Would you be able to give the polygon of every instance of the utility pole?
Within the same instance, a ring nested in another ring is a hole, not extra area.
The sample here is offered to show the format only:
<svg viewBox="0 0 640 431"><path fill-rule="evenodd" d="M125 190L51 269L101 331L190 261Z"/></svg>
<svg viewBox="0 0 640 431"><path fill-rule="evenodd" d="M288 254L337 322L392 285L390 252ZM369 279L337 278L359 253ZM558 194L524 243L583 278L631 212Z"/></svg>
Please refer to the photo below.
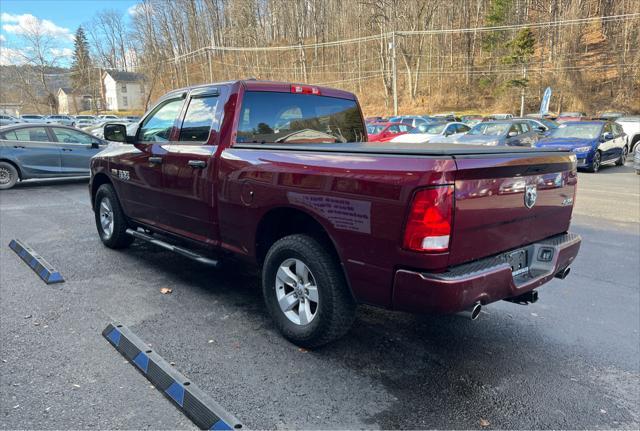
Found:
<svg viewBox="0 0 640 431"><path fill-rule="evenodd" d="M210 81L208 82L212 83L214 82L213 75L211 60L211 53L209 49L207 49L207 56L209 73L209 77Z"/></svg>
<svg viewBox="0 0 640 431"><path fill-rule="evenodd" d="M523 85L521 89L521 93L520 114L520 118L524 117L524 111L525 91L525 85L527 73L527 69L526 66L523 66Z"/></svg>
<svg viewBox="0 0 640 431"><path fill-rule="evenodd" d="M394 110L394 115L397 116L398 114L398 106L397 85L397 81L396 58L396 37L395 30L392 34L391 48L392 72L392 86Z"/></svg>

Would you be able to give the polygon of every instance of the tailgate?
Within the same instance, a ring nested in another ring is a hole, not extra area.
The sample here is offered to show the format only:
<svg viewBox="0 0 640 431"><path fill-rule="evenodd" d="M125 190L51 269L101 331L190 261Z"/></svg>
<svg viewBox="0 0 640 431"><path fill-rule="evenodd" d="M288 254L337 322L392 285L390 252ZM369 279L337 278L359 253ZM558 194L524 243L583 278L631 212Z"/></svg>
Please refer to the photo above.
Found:
<svg viewBox="0 0 640 431"><path fill-rule="evenodd" d="M454 265L492 255L528 244L568 230L574 202L577 179L575 156L567 153L548 153L456 156L455 209L450 251L449 265Z"/></svg>

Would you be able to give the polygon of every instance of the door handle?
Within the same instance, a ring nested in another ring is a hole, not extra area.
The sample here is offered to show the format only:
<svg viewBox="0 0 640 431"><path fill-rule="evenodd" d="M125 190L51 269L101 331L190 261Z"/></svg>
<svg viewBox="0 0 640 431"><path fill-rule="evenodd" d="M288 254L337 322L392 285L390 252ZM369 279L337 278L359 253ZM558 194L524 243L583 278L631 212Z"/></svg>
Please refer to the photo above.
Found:
<svg viewBox="0 0 640 431"><path fill-rule="evenodd" d="M72 149L68 148L62 148L62 151L69 151L69 152L73 151Z"/></svg>
<svg viewBox="0 0 640 431"><path fill-rule="evenodd" d="M17 149L24 149L25 147L26 146L18 145L14 145L13 147Z"/></svg>
<svg viewBox="0 0 640 431"><path fill-rule="evenodd" d="M206 163L205 161L199 160L189 160L188 163L188 165L193 167L196 168L205 168L207 164Z"/></svg>
<svg viewBox="0 0 640 431"><path fill-rule="evenodd" d="M161 164L162 162L162 157L154 156L148 158L149 163L157 164Z"/></svg>

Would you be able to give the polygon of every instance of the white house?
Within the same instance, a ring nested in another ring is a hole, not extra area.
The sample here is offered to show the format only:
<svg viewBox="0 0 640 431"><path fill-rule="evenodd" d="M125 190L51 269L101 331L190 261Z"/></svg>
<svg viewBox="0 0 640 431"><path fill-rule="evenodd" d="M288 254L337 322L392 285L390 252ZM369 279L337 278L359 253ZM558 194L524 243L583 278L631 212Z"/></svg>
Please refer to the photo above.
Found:
<svg viewBox="0 0 640 431"><path fill-rule="evenodd" d="M104 72L102 77L104 92L105 108L109 111L119 111L142 110L144 106L144 91L143 76L137 73L108 70Z"/></svg>
<svg viewBox="0 0 640 431"><path fill-rule="evenodd" d="M83 111L90 110L92 107L92 96L78 92L74 93L72 89L67 87L60 87L57 93L58 107L58 114L77 114Z"/></svg>

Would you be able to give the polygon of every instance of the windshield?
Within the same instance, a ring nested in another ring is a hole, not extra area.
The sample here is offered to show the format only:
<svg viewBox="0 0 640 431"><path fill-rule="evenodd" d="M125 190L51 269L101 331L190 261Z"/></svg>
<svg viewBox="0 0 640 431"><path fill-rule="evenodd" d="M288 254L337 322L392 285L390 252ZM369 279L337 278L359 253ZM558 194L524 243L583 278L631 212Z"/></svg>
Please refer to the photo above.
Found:
<svg viewBox="0 0 640 431"><path fill-rule="evenodd" d="M470 135L501 136L507 133L511 125L510 123L490 123L480 123L474 126L467 134Z"/></svg>
<svg viewBox="0 0 640 431"><path fill-rule="evenodd" d="M602 125L600 124L571 124L567 125L566 124L560 126L552 131L549 136L556 138L565 138L588 139L594 139L600 136Z"/></svg>
<svg viewBox="0 0 640 431"><path fill-rule="evenodd" d="M44 118L44 117L37 115L23 115L22 118L31 119L40 119Z"/></svg>
<svg viewBox="0 0 640 431"><path fill-rule="evenodd" d="M554 129L558 127L559 127L559 123L556 122L552 120L546 119L540 119L537 121L539 121L545 125L548 129Z"/></svg>
<svg viewBox="0 0 640 431"><path fill-rule="evenodd" d="M367 133L370 134L377 134L382 132L386 126L384 125L368 125L367 128Z"/></svg>
<svg viewBox="0 0 640 431"><path fill-rule="evenodd" d="M236 141L242 143L342 143L363 141L366 134L360 111L355 100L305 94L248 91L244 95Z"/></svg>
<svg viewBox="0 0 640 431"><path fill-rule="evenodd" d="M422 123L424 124L419 124L416 128L409 132L411 134L441 134L445 127L447 123L434 124Z"/></svg>

